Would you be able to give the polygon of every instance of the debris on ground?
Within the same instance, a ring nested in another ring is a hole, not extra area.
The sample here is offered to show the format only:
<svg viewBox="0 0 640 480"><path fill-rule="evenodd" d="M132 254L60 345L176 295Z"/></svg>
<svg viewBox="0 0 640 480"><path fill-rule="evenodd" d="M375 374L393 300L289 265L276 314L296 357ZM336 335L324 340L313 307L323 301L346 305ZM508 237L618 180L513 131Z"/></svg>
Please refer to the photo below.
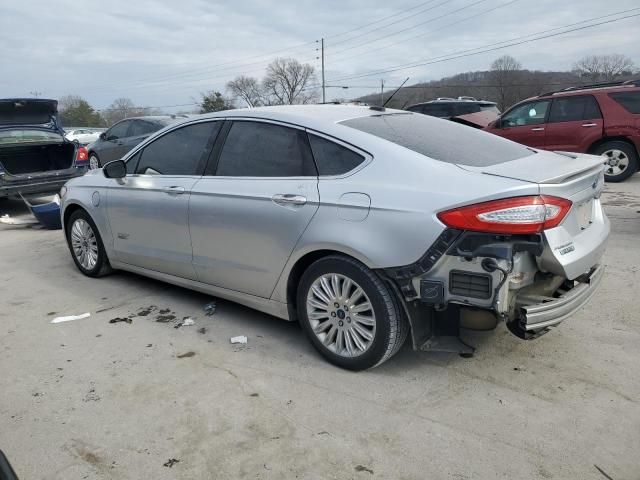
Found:
<svg viewBox="0 0 640 480"><path fill-rule="evenodd" d="M231 337L230 340L231 344L247 344L248 338L245 336L237 336L235 337Z"/></svg>
<svg viewBox="0 0 640 480"><path fill-rule="evenodd" d="M216 311L217 303L214 301L205 305L203 308L205 315L210 316L212 316Z"/></svg>
<svg viewBox="0 0 640 480"><path fill-rule="evenodd" d="M202 328L198 329L198 333L201 334L205 334L207 331L208 330L204 327L200 327Z"/></svg>
<svg viewBox="0 0 640 480"><path fill-rule="evenodd" d="M168 323L176 319L176 316L172 314L167 315L163 314L159 315L158 314L155 318L156 322L163 323ZM162 312L162 311L163 310L159 311Z"/></svg>
<svg viewBox="0 0 640 480"><path fill-rule="evenodd" d="M158 308L152 304L150 307L144 308L137 313L136 316L146 316L153 312ZM168 309L166 312L164 311L160 311L160 313L164 313L168 313Z"/></svg>
<svg viewBox="0 0 640 480"><path fill-rule="evenodd" d="M594 466L605 478L609 480L613 480L614 479L610 476L602 469L597 465L594 464Z"/></svg>
<svg viewBox="0 0 640 480"><path fill-rule="evenodd" d="M164 468L165 467L171 468L174 464L178 463L181 461L178 459L172 458L163 464Z"/></svg>
<svg viewBox="0 0 640 480"><path fill-rule="evenodd" d="M95 392L95 389L92 385L89 391L85 396L82 401L84 402L88 402L92 401L96 402L100 400L101 399L99 395Z"/></svg>
<svg viewBox="0 0 640 480"><path fill-rule="evenodd" d="M5 214L0 217L0 223L11 225L31 225L39 223L37 219L33 218L14 218L7 214Z"/></svg>
<svg viewBox="0 0 640 480"><path fill-rule="evenodd" d="M183 320L175 325L174 328L179 328L183 326L191 326L195 325L195 323L193 319L189 317L184 317Z"/></svg>
<svg viewBox="0 0 640 480"><path fill-rule="evenodd" d="M361 465L357 465L354 469L358 472L366 472L372 475L374 474L374 471L371 469L365 466Z"/></svg>
<svg viewBox="0 0 640 480"><path fill-rule="evenodd" d="M89 312L78 315L75 315L58 317L54 318L50 323L52 323L52 324L78 320L86 318L90 316Z"/></svg>
<svg viewBox="0 0 640 480"><path fill-rule="evenodd" d="M113 324L121 322L132 324L132 319L127 317L117 317L110 320L109 321L110 324Z"/></svg>
<svg viewBox="0 0 640 480"><path fill-rule="evenodd" d="M191 351L190 351L183 354L177 355L176 358L188 358L192 357L196 355L195 352Z"/></svg>

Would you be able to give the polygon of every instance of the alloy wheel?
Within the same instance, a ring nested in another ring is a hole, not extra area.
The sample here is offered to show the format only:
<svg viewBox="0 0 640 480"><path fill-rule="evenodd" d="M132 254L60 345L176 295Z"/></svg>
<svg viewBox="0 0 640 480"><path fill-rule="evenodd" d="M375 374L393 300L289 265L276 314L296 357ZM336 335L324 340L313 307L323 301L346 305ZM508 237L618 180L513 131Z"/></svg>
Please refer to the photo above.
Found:
<svg viewBox="0 0 640 480"><path fill-rule="evenodd" d="M332 352L343 357L356 357L366 352L373 343L376 331L376 318L371 301L364 291L356 282L344 275L335 273L329 273L321 276L312 283L307 295L306 308L307 316L313 332L323 345Z"/></svg>
<svg viewBox="0 0 640 480"><path fill-rule="evenodd" d="M98 260L98 243L94 232L88 222L81 218L74 221L71 230L71 243L74 255L81 266L86 270L91 270L95 267Z"/></svg>
<svg viewBox="0 0 640 480"><path fill-rule="evenodd" d="M99 162L97 157L95 155L91 155L89 159L89 169L91 169L91 170L100 168Z"/></svg>
<svg viewBox="0 0 640 480"><path fill-rule="evenodd" d="M605 174L608 176L616 176L624 172L629 166L629 159L628 155L624 152L620 150L616 149L612 149L606 151L602 154L605 159Z"/></svg>

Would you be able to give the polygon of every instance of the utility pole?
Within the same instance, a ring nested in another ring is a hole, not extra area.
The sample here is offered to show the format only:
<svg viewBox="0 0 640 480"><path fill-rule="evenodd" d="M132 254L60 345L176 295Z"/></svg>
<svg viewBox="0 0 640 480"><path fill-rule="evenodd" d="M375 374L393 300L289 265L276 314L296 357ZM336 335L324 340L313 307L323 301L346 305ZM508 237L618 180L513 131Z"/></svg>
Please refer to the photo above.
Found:
<svg viewBox="0 0 640 480"><path fill-rule="evenodd" d="M381 96L380 105L383 105L384 103L384 79L381 79Z"/></svg>
<svg viewBox="0 0 640 480"><path fill-rule="evenodd" d="M35 97L36 98L38 98L42 93L43 92L35 91L30 91L29 93Z"/></svg>
<svg viewBox="0 0 640 480"><path fill-rule="evenodd" d="M325 64L324 43L324 38L322 38L321 41L321 60L322 82L322 102L324 103L326 102L325 89Z"/></svg>

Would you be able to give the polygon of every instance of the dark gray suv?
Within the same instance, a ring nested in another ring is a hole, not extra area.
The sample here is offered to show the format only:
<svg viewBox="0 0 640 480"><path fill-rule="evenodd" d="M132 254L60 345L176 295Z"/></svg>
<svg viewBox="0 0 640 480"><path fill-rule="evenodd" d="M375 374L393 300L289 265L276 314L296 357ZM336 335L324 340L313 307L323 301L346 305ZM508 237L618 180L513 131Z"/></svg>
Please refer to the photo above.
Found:
<svg viewBox="0 0 640 480"><path fill-rule="evenodd" d="M89 168L92 169L100 168L108 162L122 158L125 154L151 134L184 117L176 115L168 116L157 116L135 117L125 119L113 125L106 131L102 133L97 141L88 145L89 163Z"/></svg>

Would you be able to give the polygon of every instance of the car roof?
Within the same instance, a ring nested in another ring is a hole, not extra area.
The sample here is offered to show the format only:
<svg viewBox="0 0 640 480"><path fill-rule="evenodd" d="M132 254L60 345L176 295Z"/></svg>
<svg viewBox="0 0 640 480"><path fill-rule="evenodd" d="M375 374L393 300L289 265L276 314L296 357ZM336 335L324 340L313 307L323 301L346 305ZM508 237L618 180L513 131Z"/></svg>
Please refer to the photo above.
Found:
<svg viewBox="0 0 640 480"><path fill-rule="evenodd" d="M633 91L640 90L640 80L628 80L630 81L616 82L611 82L566 88L561 90L547 92L533 98L540 98L562 96L567 96L598 93L599 92L608 93L633 90Z"/></svg>
<svg viewBox="0 0 640 480"><path fill-rule="evenodd" d="M493 105L497 105L496 102L489 101L485 100L480 100L458 99L438 99L429 101L426 102L422 102L410 105L408 108L425 105L444 104L450 104L454 103L469 104Z"/></svg>

